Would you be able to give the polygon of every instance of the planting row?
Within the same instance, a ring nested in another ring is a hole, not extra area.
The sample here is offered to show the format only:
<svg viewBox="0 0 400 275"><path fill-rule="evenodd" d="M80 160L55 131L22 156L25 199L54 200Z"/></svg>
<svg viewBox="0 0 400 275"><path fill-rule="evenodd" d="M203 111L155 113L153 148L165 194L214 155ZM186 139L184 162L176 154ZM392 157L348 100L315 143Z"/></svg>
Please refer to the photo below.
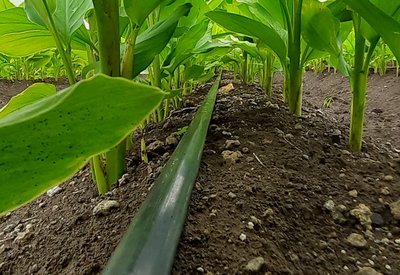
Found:
<svg viewBox="0 0 400 275"><path fill-rule="evenodd" d="M48 84L35 84L13 99L0 112L0 213L4 213L29 201L69 177L89 161L91 166L93 180L97 183L99 193L103 194L110 190L126 171L125 155L132 145L132 132L137 127L142 127L149 121L159 122L168 117L170 110L180 107L182 97L198 83L211 79L219 69L230 69L241 75L243 81L258 80L270 95L273 73L280 69L284 76L283 96L291 113L300 116L302 107L302 82L305 69L323 60L349 78L352 90L350 147L354 152L361 149L368 72L372 62L380 62L379 71L383 71L388 62L400 57L400 5L398 1L341 0L322 2L316 0L230 1L226 0L194 1L88 0L83 1L69 0L27 0L18 8L6 0L0 2L0 53L7 72L11 73L11 65L20 77L30 75L32 71L57 76L66 74L71 87L57 93L55 87ZM147 161L145 140L141 138L142 160Z"/></svg>

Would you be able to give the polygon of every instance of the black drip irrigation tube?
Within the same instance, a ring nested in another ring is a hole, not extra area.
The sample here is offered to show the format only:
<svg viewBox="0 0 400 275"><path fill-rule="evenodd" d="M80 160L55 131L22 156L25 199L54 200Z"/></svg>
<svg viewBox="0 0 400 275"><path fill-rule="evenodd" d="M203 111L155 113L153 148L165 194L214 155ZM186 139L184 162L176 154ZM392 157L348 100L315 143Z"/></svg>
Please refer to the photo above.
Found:
<svg viewBox="0 0 400 275"><path fill-rule="evenodd" d="M211 88L201 107L196 114L185 134L154 184L153 188L135 216L123 238L102 273L104 275L161 275L170 273L174 260L181 233L185 222L193 186L197 177L206 137L214 106L221 77L220 75Z"/></svg>

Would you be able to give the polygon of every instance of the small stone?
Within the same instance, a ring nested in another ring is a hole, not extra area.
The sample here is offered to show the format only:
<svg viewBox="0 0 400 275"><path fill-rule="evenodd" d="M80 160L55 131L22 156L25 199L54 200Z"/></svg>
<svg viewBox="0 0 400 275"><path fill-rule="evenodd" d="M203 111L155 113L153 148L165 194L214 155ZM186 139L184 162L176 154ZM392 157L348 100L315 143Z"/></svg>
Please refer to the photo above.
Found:
<svg viewBox="0 0 400 275"><path fill-rule="evenodd" d="M400 245L400 239L395 239L394 241L395 243Z"/></svg>
<svg viewBox="0 0 400 275"><path fill-rule="evenodd" d="M355 233L351 233L347 238L347 242L351 245L358 248L363 248L367 246L367 242L363 236L359 234Z"/></svg>
<svg viewBox="0 0 400 275"><path fill-rule="evenodd" d="M226 140L225 144L225 148L228 149L232 149L241 145L240 141L238 140Z"/></svg>
<svg viewBox="0 0 400 275"><path fill-rule="evenodd" d="M93 210L93 215L100 216L109 214L111 209L119 208L120 206L118 202L114 200L103 200L105 201L101 201Z"/></svg>
<svg viewBox="0 0 400 275"><path fill-rule="evenodd" d="M241 233L239 237L239 238L241 241L245 241L247 238L247 236L243 233Z"/></svg>
<svg viewBox="0 0 400 275"><path fill-rule="evenodd" d="M268 209L264 211L263 215L264 217L268 217L274 215L274 212L272 208L268 208Z"/></svg>
<svg viewBox="0 0 400 275"><path fill-rule="evenodd" d="M382 227L385 223L383 217L378 213L373 212L371 215L371 221L372 225L376 226L377 227Z"/></svg>
<svg viewBox="0 0 400 275"><path fill-rule="evenodd" d="M393 181L394 177L393 179L393 176L389 175L385 175L383 179L385 181L389 182Z"/></svg>
<svg viewBox="0 0 400 275"><path fill-rule="evenodd" d="M122 185L128 182L129 181L128 177L129 179L129 174L125 173L125 175L124 173L118 181L119 185Z"/></svg>
<svg viewBox="0 0 400 275"><path fill-rule="evenodd" d="M61 192L62 190L63 189L58 186L56 186L52 188L45 193L50 197L52 197L57 194Z"/></svg>
<svg viewBox="0 0 400 275"><path fill-rule="evenodd" d="M40 203L39 203L38 207L40 208L44 208L46 206L46 202L42 202Z"/></svg>
<svg viewBox="0 0 400 275"><path fill-rule="evenodd" d="M226 163L231 164L236 163L242 155L237 152L235 152L227 150L222 152L222 156Z"/></svg>
<svg viewBox="0 0 400 275"><path fill-rule="evenodd" d="M400 220L400 200L397 201L390 204L391 215L392 214L394 219L399 220Z"/></svg>
<svg viewBox="0 0 400 275"><path fill-rule="evenodd" d="M260 225L262 224L262 221L261 220L254 216L250 216L250 219L253 224Z"/></svg>
<svg viewBox="0 0 400 275"><path fill-rule="evenodd" d="M162 141L157 140L153 142L147 146L147 150L152 152L156 152L161 150L163 148L164 144Z"/></svg>
<svg viewBox="0 0 400 275"><path fill-rule="evenodd" d="M335 205L336 204L332 201L334 200L329 200L324 203L324 208L329 211L332 211L334 209Z"/></svg>
<svg viewBox="0 0 400 275"><path fill-rule="evenodd" d="M303 128L301 124L299 123L298 122L295 126L296 131L297 130L301 130Z"/></svg>
<svg viewBox="0 0 400 275"><path fill-rule="evenodd" d="M365 229L371 230L372 229L371 225L372 221L371 220L371 216L372 212L371 211L367 206L363 204L359 204L357 207L350 211L350 214L360 221L359 222L365 227Z"/></svg>
<svg viewBox="0 0 400 275"><path fill-rule="evenodd" d="M358 193L357 190L352 190L348 192L349 196L354 197L352 198L357 198L358 197Z"/></svg>
<svg viewBox="0 0 400 275"><path fill-rule="evenodd" d="M222 135L227 136L232 136L232 133L227 131L222 131Z"/></svg>
<svg viewBox="0 0 400 275"><path fill-rule="evenodd" d="M6 250L6 246L4 244L0 246L0 255Z"/></svg>
<svg viewBox="0 0 400 275"><path fill-rule="evenodd" d="M204 273L205 271L202 267L198 267L196 270L201 273Z"/></svg>
<svg viewBox="0 0 400 275"><path fill-rule="evenodd" d="M175 132L171 134L166 138L165 143L167 145L175 146L179 143L179 139L180 137L179 133Z"/></svg>
<svg viewBox="0 0 400 275"><path fill-rule="evenodd" d="M347 207L344 205L342 204L337 206L337 210L342 213L346 212L347 211Z"/></svg>
<svg viewBox="0 0 400 275"><path fill-rule="evenodd" d="M228 195L231 199L234 199L238 196L232 192L229 192Z"/></svg>
<svg viewBox="0 0 400 275"><path fill-rule="evenodd" d="M388 187L382 187L381 190L381 194L386 196L389 195L390 195L390 188Z"/></svg>
<svg viewBox="0 0 400 275"><path fill-rule="evenodd" d="M380 240L380 243L387 245L390 244L390 240L388 238L384 238Z"/></svg>
<svg viewBox="0 0 400 275"><path fill-rule="evenodd" d="M374 268L370 267L361 267L363 268L359 268L359 270L354 274L357 275L383 275L383 274L375 270Z"/></svg>
<svg viewBox="0 0 400 275"><path fill-rule="evenodd" d="M339 178L345 178L347 176L343 173L340 173L339 176Z"/></svg>
<svg viewBox="0 0 400 275"><path fill-rule="evenodd" d="M308 161L309 160L309 156L305 154L303 154L302 157L303 159Z"/></svg>
<svg viewBox="0 0 400 275"><path fill-rule="evenodd" d="M244 153L248 153L249 152L249 148L248 147L244 147L240 150Z"/></svg>
<svg viewBox="0 0 400 275"><path fill-rule="evenodd" d="M265 261L263 257L258 257L249 261L244 269L250 272L259 272L265 264Z"/></svg>
<svg viewBox="0 0 400 275"><path fill-rule="evenodd" d="M249 229L253 230L254 228L254 223L252 222L248 222L247 227Z"/></svg>
<svg viewBox="0 0 400 275"><path fill-rule="evenodd" d="M375 265L374 261L373 261L370 259L368 259L368 261L369 265L374 266Z"/></svg>
<svg viewBox="0 0 400 275"><path fill-rule="evenodd" d="M391 266L387 264L386 263L385 267L387 270L391 270Z"/></svg>

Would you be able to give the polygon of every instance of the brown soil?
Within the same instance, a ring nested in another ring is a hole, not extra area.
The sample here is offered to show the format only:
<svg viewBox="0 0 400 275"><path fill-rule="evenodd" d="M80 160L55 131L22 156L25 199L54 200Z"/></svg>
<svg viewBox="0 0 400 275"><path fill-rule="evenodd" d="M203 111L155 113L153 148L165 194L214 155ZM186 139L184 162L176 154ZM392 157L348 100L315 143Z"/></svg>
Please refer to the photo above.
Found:
<svg viewBox="0 0 400 275"><path fill-rule="evenodd" d="M388 204L400 198L400 157L393 147L400 147L396 132L380 134L377 130L383 123L398 133L399 80L390 75L382 79L373 75L371 82L386 83L387 88L369 90L369 115L374 108L381 108L380 117L384 116L384 121L367 117L367 132L363 152L351 156L347 150L348 125L341 121L348 112L346 93L347 82L339 76L329 74L318 76L307 74L305 81L305 98L303 118L290 116L278 92L268 100L257 86L236 84L232 92L219 95L207 139L201 167L194 191L185 228L182 236L172 274L247 274L245 267L249 261L262 256L266 261L255 274L350 274L365 266L372 266L376 270L385 274L400 274L400 224L392 218ZM86 168L61 186L62 192L52 197L45 195L0 219L0 274L98 274L104 266L160 171L174 148L166 146L159 148L157 152L149 152L151 163L147 166L139 162L138 146L128 158L129 174L126 181L107 195L120 203L120 208L103 217L92 216L92 210L101 200ZM164 125L148 125L144 133L148 144L157 140L161 141L189 123L197 106L210 86L206 85L186 98L184 110L174 113ZM371 230L349 213L363 202L373 213ZM224 162L221 153L226 150L226 140L239 140L241 144L228 150L243 152L236 163ZM367 244L364 248L353 247L345 240L352 232L366 236ZM335 96L330 109L320 109L325 96ZM336 204L332 213L323 206L330 199ZM390 105L383 108L384 97ZM335 130L341 130L341 136L334 135ZM274 89L279 90L280 85L276 84ZM4 82L0 90L3 95Z"/></svg>

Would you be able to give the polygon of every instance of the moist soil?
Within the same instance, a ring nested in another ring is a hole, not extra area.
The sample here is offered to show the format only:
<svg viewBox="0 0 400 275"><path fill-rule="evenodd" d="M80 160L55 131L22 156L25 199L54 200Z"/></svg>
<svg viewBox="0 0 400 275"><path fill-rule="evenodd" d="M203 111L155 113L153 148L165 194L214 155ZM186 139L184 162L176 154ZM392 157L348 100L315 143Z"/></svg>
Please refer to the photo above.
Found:
<svg viewBox="0 0 400 275"><path fill-rule="evenodd" d="M327 72L318 76L307 72L304 83L305 94L302 117L291 116L280 95L281 85L276 79L273 96L267 98L258 86L235 83L232 91L219 93L206 142L203 157L173 269L173 274L349 274L369 268L385 274L400 274L400 222L393 217L394 202L400 199L400 186L399 129L400 81L391 73L383 77L372 75L369 88L365 138L362 152L353 154L348 151L348 122L350 97L347 79ZM99 197L87 166L60 187L57 193L51 196L45 194L28 204L0 218L0 274L99 274L152 186L161 169L174 150L179 133L187 126L211 85L206 83L186 97L183 108L172 113L164 124L148 124L142 132L135 132L134 141L144 136L148 146L149 164L145 165L140 160L138 143L127 158L128 172L116 187L103 198ZM26 82L0 82L0 98L4 103L25 88ZM93 214L93 208L103 200L116 200L120 206L100 216ZM334 99L329 108L324 108L322 102L328 95ZM353 233L357 233L359 242L351 242L346 239ZM226 85L232 82L227 76L221 85ZM256 257L259 264L254 264Z"/></svg>

